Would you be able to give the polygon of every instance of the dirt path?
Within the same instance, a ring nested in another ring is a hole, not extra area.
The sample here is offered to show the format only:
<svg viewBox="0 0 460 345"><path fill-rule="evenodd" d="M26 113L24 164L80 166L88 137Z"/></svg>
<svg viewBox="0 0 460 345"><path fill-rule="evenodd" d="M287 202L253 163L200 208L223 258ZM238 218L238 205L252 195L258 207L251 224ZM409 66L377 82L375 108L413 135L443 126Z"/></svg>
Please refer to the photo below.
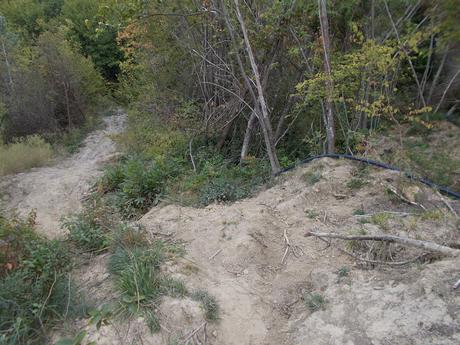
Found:
<svg viewBox="0 0 460 345"><path fill-rule="evenodd" d="M95 177L101 173L101 166L116 154L116 146L109 136L121 132L126 117L120 110L118 113L104 119L104 129L97 130L88 136L79 152L53 166L37 168L27 172L5 177L0 180L0 190L3 195L0 200L7 211L15 211L20 215L26 215L32 210L36 210L37 216L37 230L51 239L58 237L63 233L60 224L61 217L77 211L81 206L81 198L86 193Z"/></svg>

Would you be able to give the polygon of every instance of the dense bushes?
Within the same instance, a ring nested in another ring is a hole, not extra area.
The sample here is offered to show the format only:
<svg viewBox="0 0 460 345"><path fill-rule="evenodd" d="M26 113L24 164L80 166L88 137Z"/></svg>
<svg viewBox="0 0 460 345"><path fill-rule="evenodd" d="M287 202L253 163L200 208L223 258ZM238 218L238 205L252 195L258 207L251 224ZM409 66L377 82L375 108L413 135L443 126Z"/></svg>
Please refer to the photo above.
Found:
<svg viewBox="0 0 460 345"><path fill-rule="evenodd" d="M64 130L67 131L84 125L88 116L101 102L105 89L102 79L96 71L92 62L78 53L65 39L64 33L58 30L54 32L47 31L41 34L36 40L35 45L25 50L7 33L0 33L0 38L5 49L8 64L0 64L0 73L8 78L0 78L0 99L3 105L0 127L0 132L4 141L11 141L16 137L21 137L33 134L48 134Z"/></svg>

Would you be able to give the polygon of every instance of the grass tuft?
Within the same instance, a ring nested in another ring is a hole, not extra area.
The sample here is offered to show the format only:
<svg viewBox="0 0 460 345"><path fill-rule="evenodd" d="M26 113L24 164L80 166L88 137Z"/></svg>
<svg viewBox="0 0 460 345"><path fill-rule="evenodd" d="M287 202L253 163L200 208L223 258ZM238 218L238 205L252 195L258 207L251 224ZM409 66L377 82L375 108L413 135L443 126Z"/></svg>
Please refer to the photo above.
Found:
<svg viewBox="0 0 460 345"><path fill-rule="evenodd" d="M312 313L319 310L323 309L326 303L325 299L322 295L318 293L314 293L306 292L303 298L306 305Z"/></svg>
<svg viewBox="0 0 460 345"><path fill-rule="evenodd" d="M208 293L207 291L203 290L197 290L190 295L192 299L201 303L204 310L206 319L210 321L214 321L218 319L219 315L219 307L217 302L215 298Z"/></svg>

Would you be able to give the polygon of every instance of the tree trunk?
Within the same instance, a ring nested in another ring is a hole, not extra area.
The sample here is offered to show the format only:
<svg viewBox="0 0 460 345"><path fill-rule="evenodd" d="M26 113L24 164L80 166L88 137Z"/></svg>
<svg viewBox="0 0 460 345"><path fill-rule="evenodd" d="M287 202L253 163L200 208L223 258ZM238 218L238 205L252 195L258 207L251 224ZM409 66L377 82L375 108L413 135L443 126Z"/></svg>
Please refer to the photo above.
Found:
<svg viewBox="0 0 460 345"><path fill-rule="evenodd" d="M326 123L325 123L327 138L327 153L335 153L335 137L334 120L332 106L333 86L331 74L330 57L329 49L330 50L329 28L326 5L326 0L318 0L319 8L319 15L324 56L324 70L326 77L326 84L325 119Z"/></svg>
<svg viewBox="0 0 460 345"><path fill-rule="evenodd" d="M255 121L256 121L257 117L256 112L252 112L246 128L240 158L240 163L243 163L246 158L249 151L249 145L251 136Z"/></svg>
<svg viewBox="0 0 460 345"><path fill-rule="evenodd" d="M260 75L249 39L245 23L242 16L239 6L239 0L234 0L238 20L243 34L245 46L247 51L251 66L254 75L256 86L258 99L260 108L260 112L258 118L263 134L267 152L274 175L280 171L280 167L275 148L274 143L273 133L269 117L267 104L265 99L262 85Z"/></svg>

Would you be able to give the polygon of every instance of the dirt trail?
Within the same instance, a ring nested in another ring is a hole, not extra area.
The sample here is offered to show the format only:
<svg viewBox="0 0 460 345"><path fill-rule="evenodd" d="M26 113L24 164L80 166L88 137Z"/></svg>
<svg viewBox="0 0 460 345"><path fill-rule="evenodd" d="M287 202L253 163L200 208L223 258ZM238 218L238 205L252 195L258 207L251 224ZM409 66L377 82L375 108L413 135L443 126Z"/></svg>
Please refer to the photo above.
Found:
<svg viewBox="0 0 460 345"><path fill-rule="evenodd" d="M116 146L109 136L120 132L124 127L125 115L119 110L117 114L104 118L104 128L93 132L88 136L79 152L53 166L37 168L27 172L5 177L0 180L0 190L3 194L0 200L7 211L15 211L20 215L25 216L32 210L36 210L37 216L37 230L48 237L53 238L59 237L63 232L60 226L60 218L79 210L81 206L81 198L88 190L91 184L100 173L100 169L103 163L111 159L116 153Z"/></svg>

